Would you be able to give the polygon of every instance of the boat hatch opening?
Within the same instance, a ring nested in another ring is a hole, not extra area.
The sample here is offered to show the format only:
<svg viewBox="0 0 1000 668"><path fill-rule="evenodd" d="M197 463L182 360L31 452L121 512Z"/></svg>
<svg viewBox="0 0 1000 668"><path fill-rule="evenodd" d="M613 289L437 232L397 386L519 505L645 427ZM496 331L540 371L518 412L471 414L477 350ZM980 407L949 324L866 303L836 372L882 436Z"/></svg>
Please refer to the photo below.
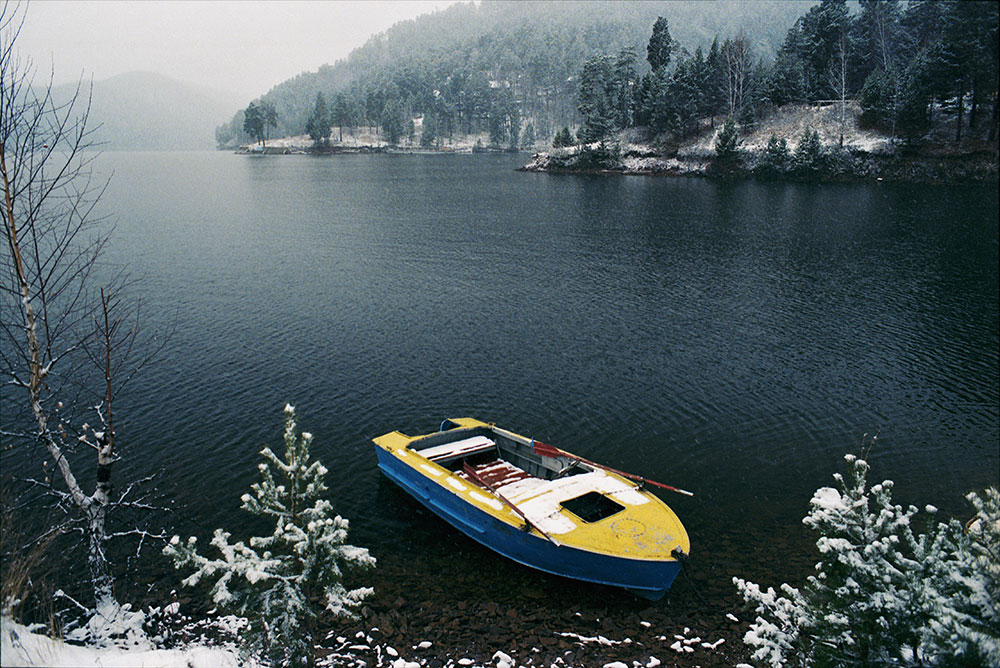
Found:
<svg viewBox="0 0 1000 668"><path fill-rule="evenodd" d="M624 510L624 506L597 492L592 491L568 500L562 501L560 505L586 522L591 523L599 521Z"/></svg>

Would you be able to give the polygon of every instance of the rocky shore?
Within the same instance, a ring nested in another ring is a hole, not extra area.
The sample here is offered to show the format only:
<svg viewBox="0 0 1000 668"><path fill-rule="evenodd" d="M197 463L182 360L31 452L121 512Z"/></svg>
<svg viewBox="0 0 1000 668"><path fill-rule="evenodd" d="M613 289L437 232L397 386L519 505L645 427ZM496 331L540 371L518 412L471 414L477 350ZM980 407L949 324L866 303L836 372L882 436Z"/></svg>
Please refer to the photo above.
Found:
<svg viewBox="0 0 1000 668"><path fill-rule="evenodd" d="M242 146L235 150L235 154L258 155L282 155L315 154L319 155L334 154L361 154L384 153L390 149L386 146L376 145L342 146L332 146L321 148L294 145L293 146L279 144L268 146Z"/></svg>
<svg viewBox="0 0 1000 668"><path fill-rule="evenodd" d="M491 591L487 596L461 586L423 593L427 600L416 600L391 584L392 577L375 590L379 593L362 612L361 620L340 623L331 629L319 653L332 665L450 668L457 666L528 667L617 667L692 666L733 668L748 658L742 640L746 625L741 620L742 613L706 606L694 590L695 582L678 583L666 600L655 603L641 601L628 594L529 573L527 583L510 587L506 595ZM737 596L731 592L732 604L737 605Z"/></svg>
<svg viewBox="0 0 1000 668"><path fill-rule="evenodd" d="M833 154L826 168L797 171L790 169L780 173L768 168L761 151L744 151L740 164L724 169L714 169L716 164L710 155L666 155L647 145L590 145L535 154L529 163L519 168L523 171L556 173L685 176L755 177L769 180L816 181L897 181L929 183L985 182L998 179L996 154L984 150L954 155L940 155L899 151L880 152L874 153L856 149L847 149Z"/></svg>
<svg viewBox="0 0 1000 668"><path fill-rule="evenodd" d="M332 665L452 668L457 666L561 668L645 667L664 666L730 668L747 663L750 655L742 640L752 619L732 582L732 576L745 576L743 537L736 543L731 536L701 537L699 553L663 599L652 603L620 590L543 574L504 559L455 532L441 532L432 517L428 519L427 534L417 531L407 547L382 554L370 585L376 590L357 620L330 620L320 652ZM813 555L786 560L789 574L810 572ZM788 544L781 538L760 543L760 549L790 553ZM758 536L752 533L748 541L756 546ZM463 568L449 567L461 561Z"/></svg>

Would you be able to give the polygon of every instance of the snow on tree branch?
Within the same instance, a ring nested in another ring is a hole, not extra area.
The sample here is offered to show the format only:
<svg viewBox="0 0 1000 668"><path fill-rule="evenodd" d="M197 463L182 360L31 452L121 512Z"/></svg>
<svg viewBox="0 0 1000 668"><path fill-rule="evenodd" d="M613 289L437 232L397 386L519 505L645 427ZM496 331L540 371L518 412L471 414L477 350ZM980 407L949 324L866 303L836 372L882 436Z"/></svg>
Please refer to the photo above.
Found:
<svg viewBox="0 0 1000 668"><path fill-rule="evenodd" d="M868 461L848 454L849 478L835 473L838 488L826 487L816 490L803 523L820 534L816 544L821 559L801 590L784 583L779 592L736 577L733 582L758 615L743 639L757 663L776 668L780 666L899 665L1000 665L1000 570L1000 494L993 488L967 497L977 513L966 530L956 519L938 523L934 506L925 506L927 533L915 533L913 525L920 512L914 505L904 508L891 502L892 480L868 487Z"/></svg>
<svg viewBox="0 0 1000 668"><path fill-rule="evenodd" d="M373 590L367 587L348 589L343 583L346 570L374 568L375 560L366 549L346 544L349 522L333 512L330 502L320 496L328 489L323 480L327 470L319 461L310 461L311 433L297 433L293 406L285 405L285 459L278 458L269 447L259 452L264 460L258 467L262 479L250 486L253 493L241 496L243 510L275 520L271 535L250 537L247 541L230 542L231 534L217 528L210 543L221 556L209 559L198 552L196 538L192 537L185 542L175 535L163 551L179 569L195 569L181 582L186 586L196 586L205 581L213 581L209 592L215 604L223 609L249 618L249 645L279 665L311 663L312 649L311 640L315 620L324 611L334 616L352 616Z"/></svg>

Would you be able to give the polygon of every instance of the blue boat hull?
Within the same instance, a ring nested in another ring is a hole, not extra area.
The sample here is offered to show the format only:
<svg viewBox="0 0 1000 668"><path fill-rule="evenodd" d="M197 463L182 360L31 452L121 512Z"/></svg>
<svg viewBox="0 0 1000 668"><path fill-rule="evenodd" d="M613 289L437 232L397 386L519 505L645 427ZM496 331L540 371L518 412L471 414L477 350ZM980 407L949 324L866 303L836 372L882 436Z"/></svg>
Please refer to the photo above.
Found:
<svg viewBox="0 0 1000 668"><path fill-rule="evenodd" d="M540 536L512 526L468 503L460 497L415 470L381 448L376 447L379 467L385 475L431 511L466 535L489 548L519 563L548 573L594 583L624 588L637 595L650 600L658 600L666 593L681 569L680 563L672 560L639 560L591 552L564 545L557 545Z"/></svg>

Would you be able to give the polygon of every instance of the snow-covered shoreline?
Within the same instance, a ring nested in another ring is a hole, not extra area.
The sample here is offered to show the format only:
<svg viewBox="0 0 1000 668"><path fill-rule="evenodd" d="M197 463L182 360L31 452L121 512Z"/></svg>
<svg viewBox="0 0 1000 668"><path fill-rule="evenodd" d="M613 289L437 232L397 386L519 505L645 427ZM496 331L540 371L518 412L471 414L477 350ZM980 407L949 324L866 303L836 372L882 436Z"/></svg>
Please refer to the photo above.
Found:
<svg viewBox="0 0 1000 668"><path fill-rule="evenodd" d="M91 666L105 668L223 668L251 667L239 655L235 648L217 647L198 645L180 649L127 649L115 647L100 648L73 644L38 633L35 628L22 625L4 616L0 622L0 662L4 667L39 666L54 668L83 668Z"/></svg>
<svg viewBox="0 0 1000 668"><path fill-rule="evenodd" d="M387 142L383 134L376 132L375 128L359 127L343 133L335 132L330 139L327 147L317 149L309 135L305 134L267 139L263 146L259 143L239 146L234 152L242 154L334 154L376 153L391 152L414 153L452 153L507 152L505 148L490 147L488 133L459 135L454 138L443 138L430 146L421 146L418 137L404 137L396 144L392 145Z"/></svg>
<svg viewBox="0 0 1000 668"><path fill-rule="evenodd" d="M610 658L594 663L589 659L577 662L570 650L550 661L534 657L518 659L514 650L495 650L486 658L470 653L446 651L444 658L431 640L405 646L380 641L360 630L351 638L343 636L328 637L325 647L317 647L318 665L387 668L424 668L431 665L440 668L588 668L597 665L606 668L655 668L661 665L678 665L677 660L700 656L698 665L715 665L710 656L726 643L724 636L710 641L685 626L681 632L657 637L661 644L645 653L644 660L624 661L614 658L616 647L627 648L635 643L631 638L613 639L600 634L589 636L571 632L557 632L553 634L578 647L592 646L605 648ZM233 646L196 643L182 648L166 649L147 647L122 648L113 646L97 647L78 645L50 637L4 616L0 633L0 651L3 666L23 666L127 668L257 668L257 662L244 656ZM746 665L725 660L718 653L714 658L726 661L721 665L740 666ZM729 618L735 623L737 618L729 613Z"/></svg>
<svg viewBox="0 0 1000 668"><path fill-rule="evenodd" d="M861 109L857 102L848 102L842 110L840 103L792 105L776 110L766 119L747 126L738 126L740 163L724 171L725 176L760 176L790 180L949 182L984 181L997 178L997 157L994 145L950 147L946 150L912 150L901 141L864 127L860 121ZM723 125L704 120L704 129L699 135L680 144L658 144L661 138L649 137L640 127L624 131L606 141L539 152L520 170L533 172L684 176L713 176L715 138ZM761 169L771 136L783 141L792 153L808 129L815 131L832 162L820 173L798 174L793 171L780 174Z"/></svg>

